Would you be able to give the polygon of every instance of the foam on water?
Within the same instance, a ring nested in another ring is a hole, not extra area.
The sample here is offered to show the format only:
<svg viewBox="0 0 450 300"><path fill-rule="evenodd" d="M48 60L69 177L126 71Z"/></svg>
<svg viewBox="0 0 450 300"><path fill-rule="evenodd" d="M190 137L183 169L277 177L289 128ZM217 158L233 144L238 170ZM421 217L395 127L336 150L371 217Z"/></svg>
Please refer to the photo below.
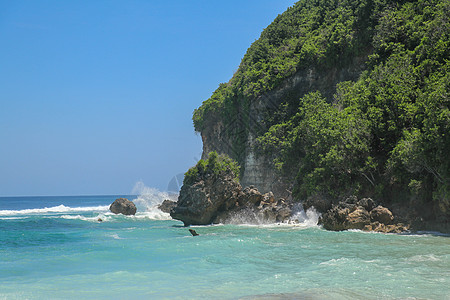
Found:
<svg viewBox="0 0 450 300"><path fill-rule="evenodd" d="M24 215L43 214L56 213L79 212L90 212L107 211L109 208L109 206L82 207L70 207L63 205L57 205L59 206L41 208L33 209L11 210L0 210L0 216L7 216Z"/></svg>
<svg viewBox="0 0 450 300"><path fill-rule="evenodd" d="M172 193L162 192L156 189L145 186L143 182L138 182L133 189L133 193L139 195L133 202L135 203L138 212L135 217L139 219L164 220L170 220L171 218L169 214L161 211L158 207L164 200L169 200L176 201L178 196L178 195Z"/></svg>
<svg viewBox="0 0 450 300"><path fill-rule="evenodd" d="M74 211L88 201L82 199L77 203L60 199L66 206L57 211L73 206L69 212L50 212L39 213L7 215L0 218L0 299L124 299L132 297L138 299L278 299L407 299L447 299L450 292L450 279L448 273L450 262L450 238L432 234L402 235L368 234L359 231L329 232L317 226L318 214L313 210L296 212L290 224L233 225L194 226L199 236L193 237L179 221L167 219L158 220L160 212L153 210L166 196L152 191L138 196L138 213L134 216L114 215L104 206L102 211ZM88 202L90 207L109 202L111 198ZM53 207L52 202L42 202L42 206Z"/></svg>

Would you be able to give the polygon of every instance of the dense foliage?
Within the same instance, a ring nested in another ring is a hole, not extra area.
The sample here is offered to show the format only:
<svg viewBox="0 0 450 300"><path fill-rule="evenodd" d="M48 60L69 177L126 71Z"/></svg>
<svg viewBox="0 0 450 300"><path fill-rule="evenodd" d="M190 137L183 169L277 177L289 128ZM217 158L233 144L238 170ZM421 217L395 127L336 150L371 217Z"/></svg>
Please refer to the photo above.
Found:
<svg viewBox="0 0 450 300"><path fill-rule="evenodd" d="M208 175L216 176L230 174L237 182L239 179L239 167L237 163L226 155L220 154L214 151L209 153L208 158L205 160L202 159L198 161L196 165L188 170L185 174L183 184L191 185Z"/></svg>
<svg viewBox="0 0 450 300"><path fill-rule="evenodd" d="M383 0L302 0L277 18L248 50L237 72L229 83L220 85L217 91L194 112L194 124L197 131L203 130L209 120L227 122L226 114L244 111L255 97L274 88L284 79L292 75L306 65L322 68L343 64L354 55L370 52L366 69L356 82L339 82L333 102L328 101L316 90L296 101L295 109L285 109L291 102L279 106L279 114L270 123L271 127L258 138L258 149L274 158L275 166L285 175L296 176L294 197L302 199L319 194L336 198L350 195L373 196L390 201L404 201L408 199L425 202L433 201L442 213L450 215L450 24L450 0L391 1Z"/></svg>

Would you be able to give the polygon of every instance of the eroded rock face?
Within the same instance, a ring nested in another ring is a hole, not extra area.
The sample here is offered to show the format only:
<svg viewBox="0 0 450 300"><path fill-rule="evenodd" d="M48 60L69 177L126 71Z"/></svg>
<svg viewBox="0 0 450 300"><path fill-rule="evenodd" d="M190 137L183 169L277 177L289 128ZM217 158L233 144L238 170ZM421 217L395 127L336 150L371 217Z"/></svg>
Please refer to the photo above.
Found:
<svg viewBox="0 0 450 300"><path fill-rule="evenodd" d="M135 204L131 201L125 198L117 198L110 206L110 211L116 214L131 215L135 215L137 210Z"/></svg>
<svg viewBox="0 0 450 300"><path fill-rule="evenodd" d="M210 176L191 185L183 185L181 189L177 204L171 211L172 218L183 221L185 226L194 225L205 225L215 223L253 223L253 224L282 222L286 221L290 218L292 211L292 204L283 199L276 200L272 192L261 194L256 188L252 186L242 189L241 185L230 176L218 176L210 175Z"/></svg>
<svg viewBox="0 0 450 300"><path fill-rule="evenodd" d="M329 230L338 231L352 229L358 229L368 231L373 231L391 233L397 233L405 231L410 228L402 223L394 224L394 217L391 211L385 207L379 205L375 207L375 202L369 198L358 200L354 197L351 197L343 201L331 206L333 207L323 214L319 221L325 229Z"/></svg>

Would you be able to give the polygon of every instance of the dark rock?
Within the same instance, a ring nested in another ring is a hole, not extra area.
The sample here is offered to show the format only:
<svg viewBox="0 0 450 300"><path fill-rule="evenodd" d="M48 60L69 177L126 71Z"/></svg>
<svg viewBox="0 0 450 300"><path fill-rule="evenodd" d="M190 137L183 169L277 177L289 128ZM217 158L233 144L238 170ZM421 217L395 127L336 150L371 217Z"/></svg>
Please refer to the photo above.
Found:
<svg viewBox="0 0 450 300"><path fill-rule="evenodd" d="M158 209L159 209L163 212L168 213L172 212L170 211L178 204L174 201L168 200L164 200L159 206L158 204Z"/></svg>
<svg viewBox="0 0 450 300"><path fill-rule="evenodd" d="M194 225L204 225L211 224L221 211L226 211L236 206L236 202L238 202L241 191L241 185L230 176L222 176L224 177L211 176L207 176L191 185L184 184L181 189L177 204L170 212L172 218L183 221L185 226Z"/></svg>
<svg viewBox="0 0 450 300"><path fill-rule="evenodd" d="M131 215L135 215L137 209L134 203L125 198L117 198L110 206L110 211L116 214Z"/></svg>
<svg viewBox="0 0 450 300"><path fill-rule="evenodd" d="M307 198L303 203L303 208L305 211L312 207L314 207L318 212L323 213L327 211L332 208L332 200L327 197L320 195L315 195Z"/></svg>
<svg viewBox="0 0 450 300"><path fill-rule="evenodd" d="M199 236L199 235L195 230L191 229L189 229L189 231L192 235L193 236Z"/></svg>
<svg viewBox="0 0 450 300"><path fill-rule="evenodd" d="M368 211L370 211L376 206L375 201L374 201L370 198L363 198L357 202L359 206L365 207L364 208Z"/></svg>
<svg viewBox="0 0 450 300"><path fill-rule="evenodd" d="M289 220L292 212L292 204L284 199L276 200L272 193L261 194L255 187L249 187L242 189L241 185L231 176L225 174L217 175L205 176L196 182L190 185L183 185L176 206L172 209L170 213L173 218L183 221L185 226L194 225L205 225L215 223L251 223L255 224L266 223L285 222Z"/></svg>
<svg viewBox="0 0 450 300"><path fill-rule="evenodd" d="M372 221L373 222L377 222L377 221L386 225L387 225L391 224L394 219L394 218L390 210L382 206L377 206L377 207L373 209L370 213L370 217Z"/></svg>

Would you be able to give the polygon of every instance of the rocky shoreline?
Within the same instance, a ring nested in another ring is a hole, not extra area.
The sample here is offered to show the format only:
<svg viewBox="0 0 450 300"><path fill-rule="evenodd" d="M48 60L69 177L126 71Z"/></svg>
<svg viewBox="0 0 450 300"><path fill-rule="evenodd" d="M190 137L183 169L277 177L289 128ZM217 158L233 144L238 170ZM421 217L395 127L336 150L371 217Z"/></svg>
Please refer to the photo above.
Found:
<svg viewBox="0 0 450 300"><path fill-rule="evenodd" d="M292 222L292 217L294 213L294 203L292 199L276 198L272 192L262 194L253 186L243 188L230 168L226 168L219 172L215 172L211 169L205 168L195 178L192 182L183 184L177 202L166 200L159 206L161 210L170 214L172 218L182 221L185 226L195 225L224 224L230 223L237 224L245 223L249 224L282 223ZM334 204L319 198L303 203L305 210L312 207L317 208L320 213L319 224L328 230L338 231L352 229L390 233L400 233L410 229L410 225L399 222L390 210L369 198L358 199L353 196Z"/></svg>

